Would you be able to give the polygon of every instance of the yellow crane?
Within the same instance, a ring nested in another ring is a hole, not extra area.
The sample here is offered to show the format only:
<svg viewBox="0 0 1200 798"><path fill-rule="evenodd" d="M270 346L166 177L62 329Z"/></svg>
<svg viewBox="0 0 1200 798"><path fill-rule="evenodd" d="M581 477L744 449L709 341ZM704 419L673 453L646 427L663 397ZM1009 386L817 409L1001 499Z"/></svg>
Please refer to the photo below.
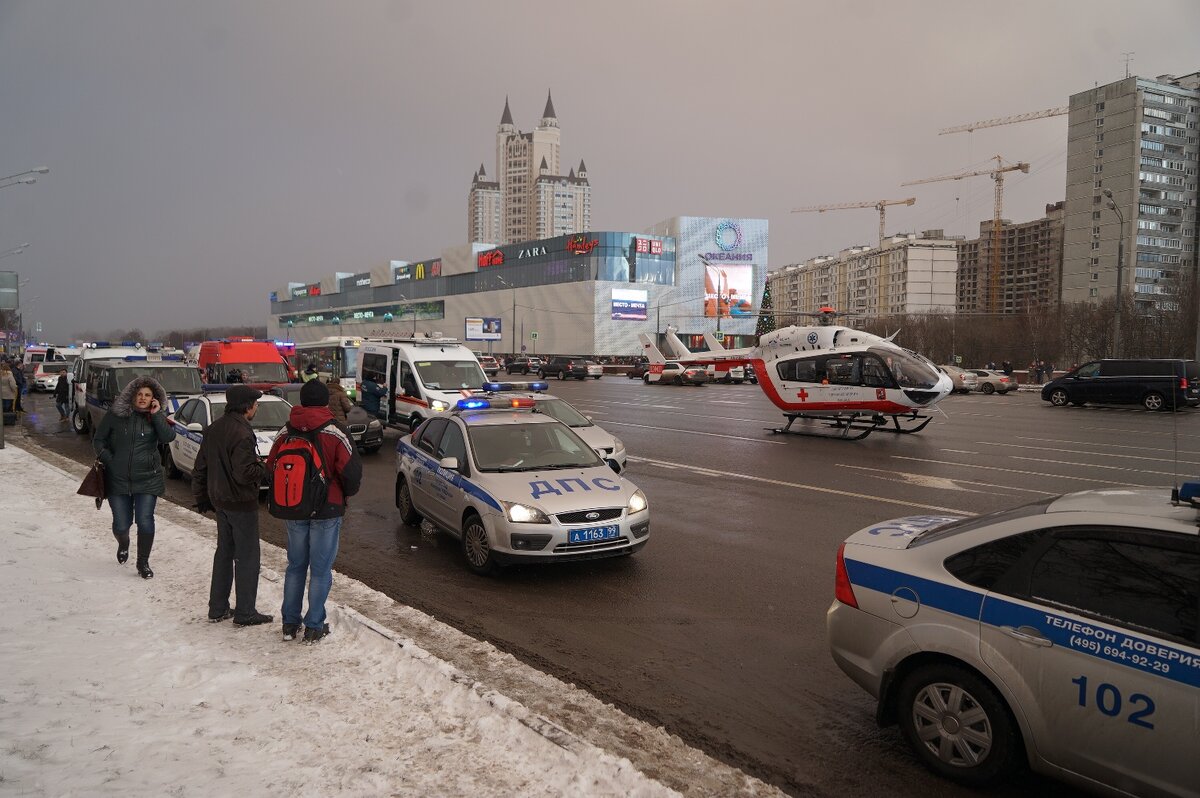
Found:
<svg viewBox="0 0 1200 798"><path fill-rule="evenodd" d="M1067 114L1070 107L1057 107L1044 110L986 120L945 128L939 131L939 135L951 134L961 132L971 132L978 129L1006 125Z"/></svg>
<svg viewBox="0 0 1200 798"><path fill-rule="evenodd" d="M970 171L956 174L904 182L901 186L907 186L941 181L956 180L977 176L990 175L995 182L994 199L994 212L991 241L991 254L988 279L988 300L984 310L988 312L1001 312L1000 301L1000 233L1002 225L1003 189L1004 173L1013 171L1029 172L1030 164L1025 162L1006 165L1002 157L998 155L992 158L997 162L996 168Z"/></svg>
<svg viewBox="0 0 1200 798"><path fill-rule="evenodd" d="M817 212L821 213L832 210L865 208L874 207L879 213L879 240L882 241L885 235L885 212L886 206L893 205L914 205L916 200L915 196L900 200L882 200L810 206L793 209L791 213L810 212Z"/></svg>

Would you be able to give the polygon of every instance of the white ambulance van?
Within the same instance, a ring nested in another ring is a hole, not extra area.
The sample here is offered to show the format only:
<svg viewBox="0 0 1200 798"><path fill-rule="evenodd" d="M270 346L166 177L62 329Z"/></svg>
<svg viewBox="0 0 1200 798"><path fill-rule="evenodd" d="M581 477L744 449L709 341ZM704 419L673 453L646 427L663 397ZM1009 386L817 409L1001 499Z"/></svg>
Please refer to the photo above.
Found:
<svg viewBox="0 0 1200 798"><path fill-rule="evenodd" d="M371 380L386 389L386 394L380 399L379 418L387 425L413 429L431 415L449 410L468 392L481 390L487 379L473 352L456 339L435 337L412 337L408 338L364 338L358 350L357 383L360 404L371 405L372 399L363 395L363 383Z"/></svg>
<svg viewBox="0 0 1200 798"><path fill-rule="evenodd" d="M94 370L88 365L94 361L147 354L141 345L135 342L123 342L116 347L108 342L100 341L83 345L68 374L68 380L71 384L71 405L70 418L72 427L77 434L85 434L89 429L89 413L87 409L87 384Z"/></svg>

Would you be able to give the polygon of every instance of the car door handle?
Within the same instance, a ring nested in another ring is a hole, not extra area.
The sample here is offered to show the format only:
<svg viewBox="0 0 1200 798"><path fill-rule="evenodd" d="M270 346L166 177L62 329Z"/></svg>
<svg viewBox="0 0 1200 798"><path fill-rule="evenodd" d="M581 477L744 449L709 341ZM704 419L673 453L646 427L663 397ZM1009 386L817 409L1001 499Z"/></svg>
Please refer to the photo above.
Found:
<svg viewBox="0 0 1200 798"><path fill-rule="evenodd" d="M1024 626L1017 628L1002 625L1001 629L1005 634L1022 642L1031 644L1042 647L1049 647L1053 645L1053 641L1047 638L1038 630L1032 627Z"/></svg>

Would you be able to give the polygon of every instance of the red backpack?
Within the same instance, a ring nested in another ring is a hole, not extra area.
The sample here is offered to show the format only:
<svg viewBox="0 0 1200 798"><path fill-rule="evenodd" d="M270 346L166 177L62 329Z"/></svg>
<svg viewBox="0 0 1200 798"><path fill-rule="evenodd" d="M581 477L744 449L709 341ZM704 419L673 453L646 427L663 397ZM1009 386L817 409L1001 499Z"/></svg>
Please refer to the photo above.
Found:
<svg viewBox="0 0 1200 798"><path fill-rule="evenodd" d="M277 450L274 465L269 478L268 495L268 508L271 516L286 520L309 520L325 508L329 487L329 479L317 440L322 426L310 432L298 432L287 426L282 434L284 437Z"/></svg>

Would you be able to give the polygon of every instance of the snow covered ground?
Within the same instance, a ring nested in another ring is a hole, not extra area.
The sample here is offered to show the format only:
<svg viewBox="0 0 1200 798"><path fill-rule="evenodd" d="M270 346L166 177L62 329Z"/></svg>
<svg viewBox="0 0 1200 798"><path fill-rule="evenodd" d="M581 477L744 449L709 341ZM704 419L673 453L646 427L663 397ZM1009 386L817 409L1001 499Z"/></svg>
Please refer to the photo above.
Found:
<svg viewBox="0 0 1200 798"><path fill-rule="evenodd" d="M778 794L774 789L683 745L678 739L633 719L476 641L460 643L436 622L338 574L329 607L333 635L314 645L280 641L278 615L282 586L282 551L265 543L258 609L277 616L273 624L244 628L206 621L206 604L213 546L213 521L162 501L159 505L152 580L139 579L132 563L117 565L108 506L96 511L93 500L74 495L84 469L41 451L18 448L11 439L0 455L0 585L0 795L324 795L621 796ZM427 631L443 651L461 648L465 664L485 659L486 683L369 616L404 618L408 627ZM537 700L509 697L507 684L536 686Z"/></svg>

